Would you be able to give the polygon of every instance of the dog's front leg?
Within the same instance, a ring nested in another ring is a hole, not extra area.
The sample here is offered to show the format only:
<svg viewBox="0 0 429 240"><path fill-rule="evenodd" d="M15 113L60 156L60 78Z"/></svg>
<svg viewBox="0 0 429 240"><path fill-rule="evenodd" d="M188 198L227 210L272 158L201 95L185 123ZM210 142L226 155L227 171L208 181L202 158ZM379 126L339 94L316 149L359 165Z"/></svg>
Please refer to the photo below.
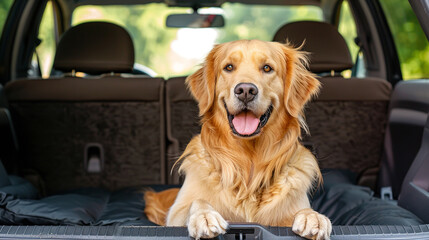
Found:
<svg viewBox="0 0 429 240"><path fill-rule="evenodd" d="M188 231L191 237L194 237L195 239L206 238L212 238L225 233L226 229L228 228L228 224L218 212L213 209L213 208L207 201L199 199L192 202L189 211L189 216L187 220Z"/></svg>
<svg viewBox="0 0 429 240"><path fill-rule="evenodd" d="M325 216L315 211L310 208L304 208L296 213L294 219L292 229L293 231L303 237L310 239L322 240L322 239L326 240L329 239L332 230L332 226L330 220Z"/></svg>
<svg viewBox="0 0 429 240"><path fill-rule="evenodd" d="M205 238L212 238L225 233L226 229L228 228L228 224L223 218L207 201L200 199L196 200L193 200L190 205L182 202L180 201L175 203L171 208L168 215L167 220L167 226L182 226L186 225L190 236L196 239Z"/></svg>

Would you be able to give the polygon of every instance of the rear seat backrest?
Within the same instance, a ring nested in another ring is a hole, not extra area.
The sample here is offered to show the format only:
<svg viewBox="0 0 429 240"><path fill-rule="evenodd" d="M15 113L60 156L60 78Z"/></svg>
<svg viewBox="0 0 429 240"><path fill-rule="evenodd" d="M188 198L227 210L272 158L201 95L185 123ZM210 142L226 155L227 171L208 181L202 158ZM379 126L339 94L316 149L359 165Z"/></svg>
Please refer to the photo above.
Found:
<svg viewBox="0 0 429 240"><path fill-rule="evenodd" d="M392 86L384 79L370 78L354 78L346 79L335 73L334 76L318 77L322 84L321 92L317 98L309 104L305 114L311 135L304 136L303 142L310 142L316 150L321 168L332 168L349 169L360 175L360 184L368 185L374 188L378 166L380 162L383 142L384 131L387 118L387 108ZM316 74L338 72L352 68L353 64L346 42L334 27L328 23L307 21L286 24L275 34L274 41L283 42L288 41L297 46L303 45L301 49L310 53L310 62L309 69Z"/></svg>
<svg viewBox="0 0 429 240"><path fill-rule="evenodd" d="M387 118L387 109L390 93L390 85L385 81L377 78L349 79L344 79L340 77L324 77L320 79L322 85L322 89L319 97L309 104L305 114L310 131L310 135L304 136L304 141L312 142L315 148L322 168L333 168L348 169L358 174L361 174L360 184L364 185L368 185L373 188L376 180L377 171L381 158L384 134Z"/></svg>
<svg viewBox="0 0 429 240"><path fill-rule="evenodd" d="M200 122L198 104L189 92L185 84L186 77L178 77L169 79L166 83L166 126L167 137L170 143L167 150L167 167L169 175L169 184L177 184L180 182L177 173L177 169L172 169L174 164L178 158L185 149L192 137L200 133Z"/></svg>
<svg viewBox="0 0 429 240"><path fill-rule="evenodd" d="M45 181L48 193L82 187L103 187L112 190L129 186L148 184L165 184L165 144L163 95L164 91L164 80L160 78L132 77L122 77L118 75L104 75L99 77L85 78L67 77L35 80L25 79L9 83L5 88L13 120L15 124L23 156L23 165L37 171ZM73 28L61 39L54 65L57 70L68 71L74 70L89 73L126 72L131 71L134 61L132 42L125 30L118 32L118 26L107 23L86 23ZM90 173L85 165L85 148L92 144L96 147L100 145L104 152L104 161L100 165L102 172ZM117 52L111 48L106 48L110 39L115 39L115 49L121 49L129 53ZM86 41L76 42L76 35L85 36ZM81 55L72 53L71 48L78 52L85 50ZM98 45L92 41L105 41ZM127 36L113 36L112 33ZM96 60L103 55L103 59ZM63 53L69 51L70 55Z"/></svg>

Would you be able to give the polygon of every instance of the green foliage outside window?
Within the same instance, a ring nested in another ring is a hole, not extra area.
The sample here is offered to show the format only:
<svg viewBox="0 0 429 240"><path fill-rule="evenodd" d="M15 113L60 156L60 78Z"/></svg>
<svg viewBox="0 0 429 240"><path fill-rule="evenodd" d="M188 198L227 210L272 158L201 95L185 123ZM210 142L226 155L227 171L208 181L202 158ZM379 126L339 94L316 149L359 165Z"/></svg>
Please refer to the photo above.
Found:
<svg viewBox="0 0 429 240"><path fill-rule="evenodd" d="M242 39L257 39L271 42L277 30L286 23L297 21L308 20L322 21L323 19L322 12L320 8L312 6L296 6L292 7L276 6L248 5L233 3L225 3L222 7L226 21L226 25L220 32L219 43Z"/></svg>
<svg viewBox="0 0 429 240"><path fill-rule="evenodd" d="M429 43L408 1L402 0L380 0L393 36L398 53L401 66L402 75L405 80L410 79L429 78Z"/></svg>
<svg viewBox="0 0 429 240"><path fill-rule="evenodd" d="M56 48L54 24L53 8L50 0L47 4L40 24L38 37L42 42L37 46L36 51L38 55L40 60L39 65L43 77L45 78L49 77L53 62Z"/></svg>
<svg viewBox="0 0 429 240"><path fill-rule="evenodd" d="M355 42L355 37L356 39L357 35L356 25L347 0L342 3L339 22L338 30L344 38L349 48L350 53L353 60L354 62L359 49Z"/></svg>
<svg viewBox="0 0 429 240"><path fill-rule="evenodd" d="M9 11L12 5L13 1L14 0L1 0L0 3L0 37L3 31L3 28L7 18L8 14Z"/></svg>
<svg viewBox="0 0 429 240"><path fill-rule="evenodd" d="M359 47L355 44L355 39L357 36L357 31L356 24L349 6L348 1L343 1L340 11L339 25L338 28L339 33L343 36L346 42L350 52L352 60L355 63L357 55L359 51ZM346 70L341 74L345 77L351 77L353 71L349 70ZM359 73L358 76L361 77L365 76L365 73Z"/></svg>

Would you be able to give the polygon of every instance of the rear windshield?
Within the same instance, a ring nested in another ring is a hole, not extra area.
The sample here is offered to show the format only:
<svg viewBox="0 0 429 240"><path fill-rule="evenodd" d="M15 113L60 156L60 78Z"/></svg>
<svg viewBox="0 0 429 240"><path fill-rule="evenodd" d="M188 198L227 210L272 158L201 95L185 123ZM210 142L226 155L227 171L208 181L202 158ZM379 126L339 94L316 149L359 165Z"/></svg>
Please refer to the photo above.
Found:
<svg viewBox="0 0 429 240"><path fill-rule="evenodd" d="M169 77L186 75L194 71L199 64L215 44L241 39L257 39L270 41L278 29L285 23L302 20L311 20L322 21L323 17L322 11L319 7L311 6L273 6L247 5L236 3L226 3L220 8L204 8L199 10L200 13L222 13L225 18L225 26L221 28L191 29L187 28L166 28L165 22L168 15L174 13L192 13L192 8L175 8L169 7L164 4L154 3L145 5L121 6L81 6L75 9L72 20L72 26L84 22L98 20L112 22L126 28L132 37L135 47L136 63L152 69L158 76Z"/></svg>

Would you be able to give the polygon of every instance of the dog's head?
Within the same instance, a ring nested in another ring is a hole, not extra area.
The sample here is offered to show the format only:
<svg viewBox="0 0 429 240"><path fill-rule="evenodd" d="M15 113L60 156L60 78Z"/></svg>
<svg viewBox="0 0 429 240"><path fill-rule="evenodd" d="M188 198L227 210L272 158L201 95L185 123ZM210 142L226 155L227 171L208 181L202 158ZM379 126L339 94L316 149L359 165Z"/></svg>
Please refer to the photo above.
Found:
<svg viewBox="0 0 429 240"><path fill-rule="evenodd" d="M248 138L258 136L266 125L275 120L270 120L272 116L299 119L305 104L319 89L319 81L305 68L306 60L305 54L292 47L278 43L253 40L242 40L216 45L208 55L201 69L187 78L188 85L193 95L198 102L201 117L221 111L224 118L224 122L228 123L233 134L239 137Z"/></svg>

